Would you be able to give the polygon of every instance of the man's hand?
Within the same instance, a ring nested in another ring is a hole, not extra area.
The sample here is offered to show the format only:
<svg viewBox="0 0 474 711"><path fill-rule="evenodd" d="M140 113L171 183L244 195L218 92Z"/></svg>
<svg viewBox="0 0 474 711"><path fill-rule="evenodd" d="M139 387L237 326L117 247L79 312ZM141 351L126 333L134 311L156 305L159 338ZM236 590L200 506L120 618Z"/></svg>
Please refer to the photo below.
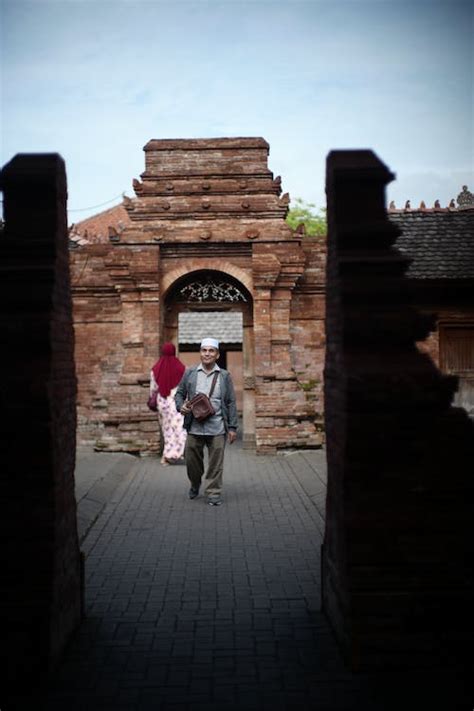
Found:
<svg viewBox="0 0 474 711"><path fill-rule="evenodd" d="M229 444L233 444L237 437L237 435L236 431L232 430L229 430L228 433L228 440Z"/></svg>
<svg viewBox="0 0 474 711"><path fill-rule="evenodd" d="M181 411L180 409L181 414L185 415L191 412L191 409L189 405L189 400L185 400L187 401L184 401L182 406L181 407Z"/></svg>

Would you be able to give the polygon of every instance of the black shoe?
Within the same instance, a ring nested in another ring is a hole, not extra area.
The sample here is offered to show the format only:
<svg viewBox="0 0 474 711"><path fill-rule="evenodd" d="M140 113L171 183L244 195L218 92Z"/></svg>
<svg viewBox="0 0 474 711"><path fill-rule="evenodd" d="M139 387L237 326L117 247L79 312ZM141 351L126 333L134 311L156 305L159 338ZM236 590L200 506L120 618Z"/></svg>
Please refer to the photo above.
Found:
<svg viewBox="0 0 474 711"><path fill-rule="evenodd" d="M212 495L208 497L208 504L212 506L219 506L222 504L222 500L220 496L218 495Z"/></svg>
<svg viewBox="0 0 474 711"><path fill-rule="evenodd" d="M193 499L197 497L199 493L199 488L193 488L192 486L189 490L189 494L188 494L190 499Z"/></svg>

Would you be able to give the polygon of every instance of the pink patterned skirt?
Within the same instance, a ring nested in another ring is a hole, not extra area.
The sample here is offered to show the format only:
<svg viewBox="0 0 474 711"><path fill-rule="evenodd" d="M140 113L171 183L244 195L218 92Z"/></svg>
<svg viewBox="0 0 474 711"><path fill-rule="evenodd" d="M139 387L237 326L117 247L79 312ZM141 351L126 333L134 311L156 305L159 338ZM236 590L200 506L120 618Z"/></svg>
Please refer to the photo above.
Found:
<svg viewBox="0 0 474 711"><path fill-rule="evenodd" d="M157 398L158 416L164 440L164 444L163 457L169 461L178 460L183 457L187 434L183 426L184 417L176 409L174 396L176 391L175 387L170 393L168 397L164 398L159 393Z"/></svg>

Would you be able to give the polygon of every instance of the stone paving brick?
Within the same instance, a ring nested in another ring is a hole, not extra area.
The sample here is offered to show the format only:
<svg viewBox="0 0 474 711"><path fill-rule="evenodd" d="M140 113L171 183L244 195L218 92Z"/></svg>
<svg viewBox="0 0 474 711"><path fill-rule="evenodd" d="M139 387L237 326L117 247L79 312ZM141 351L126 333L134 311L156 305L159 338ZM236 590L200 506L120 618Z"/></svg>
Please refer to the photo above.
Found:
<svg viewBox="0 0 474 711"><path fill-rule="evenodd" d="M86 556L86 618L45 696L26 707L48 711L105 711L123 709L134 711L250 711L303 709L322 711L361 709L368 711L405 708L401 675L384 683L367 675L355 675L346 669L325 618L320 611L320 554L325 478L324 453L317 451L258 457L235 446L227 450L223 507L209 508L202 496L191 502L187 496L188 486L184 466L161 467L157 459L144 459L135 464L133 476L125 477L82 543Z"/></svg>

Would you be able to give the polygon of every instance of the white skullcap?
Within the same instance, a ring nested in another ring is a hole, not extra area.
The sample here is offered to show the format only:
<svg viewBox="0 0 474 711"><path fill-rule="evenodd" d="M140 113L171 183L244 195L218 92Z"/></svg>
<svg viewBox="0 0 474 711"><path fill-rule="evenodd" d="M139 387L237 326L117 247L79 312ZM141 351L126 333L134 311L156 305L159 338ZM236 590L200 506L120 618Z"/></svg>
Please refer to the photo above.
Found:
<svg viewBox="0 0 474 711"><path fill-rule="evenodd" d="M215 350L219 350L219 342L217 339L211 338L203 338L201 342L200 347L211 347L217 349Z"/></svg>

